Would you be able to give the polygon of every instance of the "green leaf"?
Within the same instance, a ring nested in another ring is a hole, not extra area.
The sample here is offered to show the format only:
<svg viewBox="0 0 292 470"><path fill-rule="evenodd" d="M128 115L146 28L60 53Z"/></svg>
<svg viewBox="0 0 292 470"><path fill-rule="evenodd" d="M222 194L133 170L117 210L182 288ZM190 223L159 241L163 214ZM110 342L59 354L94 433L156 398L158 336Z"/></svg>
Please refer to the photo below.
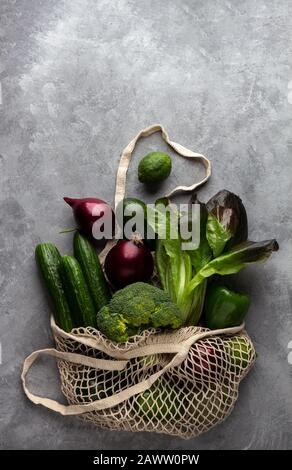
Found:
<svg viewBox="0 0 292 470"><path fill-rule="evenodd" d="M158 239L157 238L156 243L155 256L156 266L159 278L162 286L164 290L167 290L167 273L169 258L167 254L166 253L162 240Z"/></svg>
<svg viewBox="0 0 292 470"><path fill-rule="evenodd" d="M211 212L208 216L206 228L206 235L208 243L212 250L214 257L219 256L222 252L227 242L232 236L231 232L224 226L220 222Z"/></svg>
<svg viewBox="0 0 292 470"><path fill-rule="evenodd" d="M157 207L147 206L147 223L158 236L159 239L172 241L175 240L179 240L178 215L177 211L175 211L172 205L167 206L167 207L160 203Z"/></svg>
<svg viewBox="0 0 292 470"><path fill-rule="evenodd" d="M225 189L220 191L216 194L207 202L206 207L209 214L213 216L208 220L207 231L207 236L209 243L212 248L215 257L220 255L224 251L229 251L234 246L246 241L248 236L248 224L246 210L239 196ZM218 223L217 225L214 219L216 219Z"/></svg>
<svg viewBox="0 0 292 470"><path fill-rule="evenodd" d="M197 325L200 319L202 312L204 304L207 286L207 280L205 279L202 283L195 288L192 293L192 302L190 307L189 308L189 314L186 323L188 325Z"/></svg>
<svg viewBox="0 0 292 470"><path fill-rule="evenodd" d="M212 256L212 252L207 239L206 234L206 226L208 215L205 204L199 201L195 195L191 198L191 203L200 204L200 243L198 249L188 251L193 266L196 272L198 271L206 264L211 260Z"/></svg>
<svg viewBox="0 0 292 470"><path fill-rule="evenodd" d="M157 208L149 208L147 220L151 227L155 227L156 232L160 237L164 235L164 239L158 238L156 242L156 264L160 280L162 286L169 294L174 302L176 302L180 308L184 324L190 324L194 325L198 323L203 307L206 288L206 283L199 286L192 292L187 291L188 286L193 276L193 265L197 271L212 258L212 253L206 238L206 227L207 213L205 205L201 204L200 223L201 238L199 247L195 250L182 251L182 242L178 234L177 228L178 219L170 217L171 212L166 212L162 210L159 215ZM174 233L178 238L172 238Z"/></svg>
<svg viewBox="0 0 292 470"><path fill-rule="evenodd" d="M263 261L271 255L273 251L277 251L279 247L276 239L258 242L247 241L239 245L238 245L228 252L212 260L199 271L188 285L187 291L190 292L203 282L207 278L215 274L226 275L237 273L247 265L254 262Z"/></svg>

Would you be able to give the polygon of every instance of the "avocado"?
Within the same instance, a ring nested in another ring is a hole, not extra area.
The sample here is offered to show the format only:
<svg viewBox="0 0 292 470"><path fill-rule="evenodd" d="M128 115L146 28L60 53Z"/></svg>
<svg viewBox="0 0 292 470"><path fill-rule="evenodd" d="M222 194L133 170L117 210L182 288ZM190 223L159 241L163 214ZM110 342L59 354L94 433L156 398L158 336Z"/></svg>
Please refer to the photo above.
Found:
<svg viewBox="0 0 292 470"><path fill-rule="evenodd" d="M138 178L140 182L148 184L155 184L160 182L166 179L170 175L172 167L172 162L170 157L168 154L161 152L151 152L144 157L140 162L138 168Z"/></svg>

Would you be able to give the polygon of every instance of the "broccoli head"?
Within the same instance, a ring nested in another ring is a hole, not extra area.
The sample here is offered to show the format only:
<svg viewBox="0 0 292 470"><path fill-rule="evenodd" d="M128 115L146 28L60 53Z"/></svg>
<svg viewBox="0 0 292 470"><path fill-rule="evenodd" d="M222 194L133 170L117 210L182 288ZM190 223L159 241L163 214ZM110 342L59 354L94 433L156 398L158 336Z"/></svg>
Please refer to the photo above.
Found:
<svg viewBox="0 0 292 470"><path fill-rule="evenodd" d="M152 327L156 328L163 327L175 329L182 325L181 313L178 306L172 302L168 294L160 289L148 284L141 282L137 282L126 287L116 292L109 303L100 310L97 315L97 326L108 338L114 341L121 342L127 341L129 337L139 333L143 330Z"/></svg>

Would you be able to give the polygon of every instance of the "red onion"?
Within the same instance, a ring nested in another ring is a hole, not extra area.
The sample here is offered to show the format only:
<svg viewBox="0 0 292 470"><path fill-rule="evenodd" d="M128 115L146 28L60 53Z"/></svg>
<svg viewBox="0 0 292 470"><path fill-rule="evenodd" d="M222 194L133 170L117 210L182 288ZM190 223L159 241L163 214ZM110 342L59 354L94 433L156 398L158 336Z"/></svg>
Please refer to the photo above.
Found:
<svg viewBox="0 0 292 470"><path fill-rule="evenodd" d="M105 239L109 239L113 237L114 227L114 214L110 205L106 202L100 199L92 198L81 198L79 199L64 197L65 202L69 204L72 208L76 222L79 228L83 233L96 241L101 242Z"/></svg>
<svg viewBox="0 0 292 470"><path fill-rule="evenodd" d="M111 284L117 288L121 288L129 284L140 281L145 282L149 280L153 273L154 265L151 251L146 247L140 239L135 238L131 241L127 240L120 240L109 252L105 260L105 270L107 277Z"/></svg>

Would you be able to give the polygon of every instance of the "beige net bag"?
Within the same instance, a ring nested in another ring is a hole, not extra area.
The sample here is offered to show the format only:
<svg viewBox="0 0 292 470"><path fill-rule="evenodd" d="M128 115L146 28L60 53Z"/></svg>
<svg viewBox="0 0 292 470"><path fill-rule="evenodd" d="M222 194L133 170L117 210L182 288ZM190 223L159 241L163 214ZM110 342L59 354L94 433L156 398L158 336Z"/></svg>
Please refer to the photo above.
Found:
<svg viewBox="0 0 292 470"><path fill-rule="evenodd" d="M103 428L117 430L157 432L187 438L194 437L208 430L226 418L232 410L237 399L239 384L251 367L255 359L255 353L252 343L243 329L245 325L221 330L210 330L200 327L188 327L173 331L148 330L124 343L116 343L109 340L100 332L92 328L79 328L67 333L57 327L52 318L51 325L57 349L47 349L34 352L25 360L22 373L23 388L27 396L33 403L42 405L64 415L77 415ZM26 376L33 363L42 353L57 358L60 375L62 391L70 405L63 405L51 399L36 396L27 389ZM210 162L200 154L196 154L169 140L167 133L161 126L156 125L141 131L138 135L124 150L118 172L115 205L124 197L127 169L135 144L139 138L160 130L165 141L181 155L202 160L206 168L206 175L204 180L190 187L177 187L168 196L179 190L191 191L208 180L211 171ZM110 246L102 253L104 257Z"/></svg>

